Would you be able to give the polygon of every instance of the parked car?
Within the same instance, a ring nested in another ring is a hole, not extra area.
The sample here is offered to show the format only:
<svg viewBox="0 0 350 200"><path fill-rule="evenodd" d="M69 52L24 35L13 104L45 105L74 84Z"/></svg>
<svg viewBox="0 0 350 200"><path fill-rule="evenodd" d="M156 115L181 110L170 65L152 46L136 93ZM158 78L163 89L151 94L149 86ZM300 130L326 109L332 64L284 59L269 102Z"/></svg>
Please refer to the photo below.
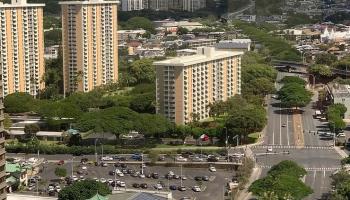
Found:
<svg viewBox="0 0 350 200"><path fill-rule="evenodd" d="M209 156L207 159L208 162L218 162L218 158L217 158L214 156Z"/></svg>
<svg viewBox="0 0 350 200"><path fill-rule="evenodd" d="M173 185L170 185L169 188L171 190L177 190L177 186Z"/></svg>
<svg viewBox="0 0 350 200"><path fill-rule="evenodd" d="M158 173L152 173L152 178L157 179L159 179L159 177Z"/></svg>
<svg viewBox="0 0 350 200"><path fill-rule="evenodd" d="M139 185L141 186L140 187L144 189L147 189L148 187L147 183L143 183Z"/></svg>
<svg viewBox="0 0 350 200"><path fill-rule="evenodd" d="M195 179L194 180L198 181L202 181L202 177L201 176L197 176L193 178Z"/></svg>
<svg viewBox="0 0 350 200"><path fill-rule="evenodd" d="M177 156L179 157L176 157L176 161L183 162L187 162L188 159L181 156Z"/></svg>
<svg viewBox="0 0 350 200"><path fill-rule="evenodd" d="M201 192L201 188L198 186L193 186L192 189L194 192Z"/></svg>
<svg viewBox="0 0 350 200"><path fill-rule="evenodd" d="M125 182L121 181L119 184L119 187L126 187L126 186Z"/></svg>
<svg viewBox="0 0 350 200"><path fill-rule="evenodd" d="M212 166L210 168L209 166L209 171L212 172L216 172L216 168Z"/></svg>
<svg viewBox="0 0 350 200"><path fill-rule="evenodd" d="M63 165L65 163L64 160L60 160L60 162L59 160L57 164L59 165Z"/></svg>
<svg viewBox="0 0 350 200"><path fill-rule="evenodd" d="M136 183L134 183L131 185L135 188L140 188L140 184Z"/></svg>
<svg viewBox="0 0 350 200"><path fill-rule="evenodd" d="M207 176L203 176L202 179L204 181L209 181L209 177Z"/></svg>
<svg viewBox="0 0 350 200"><path fill-rule="evenodd" d="M158 190L162 190L163 188L163 186L162 185L158 183L159 184L157 184L153 187Z"/></svg>
<svg viewBox="0 0 350 200"><path fill-rule="evenodd" d="M188 189L184 186L179 186L178 189L180 191L186 191Z"/></svg>

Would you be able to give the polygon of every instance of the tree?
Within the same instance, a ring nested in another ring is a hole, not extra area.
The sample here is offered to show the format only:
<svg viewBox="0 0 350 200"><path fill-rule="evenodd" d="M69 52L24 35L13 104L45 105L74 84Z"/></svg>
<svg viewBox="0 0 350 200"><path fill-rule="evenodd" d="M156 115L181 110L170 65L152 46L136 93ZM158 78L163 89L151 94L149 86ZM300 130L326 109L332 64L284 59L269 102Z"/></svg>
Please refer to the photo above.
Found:
<svg viewBox="0 0 350 200"><path fill-rule="evenodd" d="M344 170L340 170L340 171L336 173L331 175L332 180L332 184L334 187L334 191L331 192L331 199L338 200L349 199L350 195L350 176L348 172Z"/></svg>
<svg viewBox="0 0 350 200"><path fill-rule="evenodd" d="M257 196L262 197L266 196L268 194L273 194L279 198L277 199L295 199L300 200L307 196L313 192L311 188L305 185L300 179L300 177L306 174L306 170L300 167L293 161L283 161L278 164L272 167L269 171L266 177L253 182L249 189L250 192Z"/></svg>
<svg viewBox="0 0 350 200"><path fill-rule="evenodd" d="M12 125L12 120L10 118L9 114L5 113L4 116L4 127L6 130L10 130L9 129Z"/></svg>
<svg viewBox="0 0 350 200"><path fill-rule="evenodd" d="M307 82L303 79L299 77L295 76L286 76L282 78L280 82L284 84L295 83L299 84L304 86L306 83Z"/></svg>
<svg viewBox="0 0 350 200"><path fill-rule="evenodd" d="M315 76L322 77L330 77L334 74L333 73L330 67L326 65L318 64L314 64L316 65L312 65L309 69L309 73L311 73L315 75Z"/></svg>
<svg viewBox="0 0 350 200"><path fill-rule="evenodd" d="M192 131L190 127L186 125L176 125L174 132L175 135L174 136L178 138L180 138L185 142L186 137L191 135L192 133Z"/></svg>
<svg viewBox="0 0 350 200"><path fill-rule="evenodd" d="M158 137L162 134L167 132L170 129L171 125L170 121L163 116L159 115L151 114L141 114L139 115L140 125L136 130L138 130L142 133L143 133L145 137L158 136Z"/></svg>
<svg viewBox="0 0 350 200"><path fill-rule="evenodd" d="M60 45L61 43L62 34L62 30L60 29L52 29L54 30L47 31L44 33L45 41L45 47L47 47L55 45Z"/></svg>
<svg viewBox="0 0 350 200"><path fill-rule="evenodd" d="M285 84L280 90L278 93L281 104L287 107L296 107L296 108L305 106L311 101L312 93L306 90L304 86L297 83L288 83L290 84Z"/></svg>
<svg viewBox="0 0 350 200"><path fill-rule="evenodd" d="M229 116L225 123L225 127L227 127L229 135L233 136L238 135L243 136L243 138L245 138L251 133L261 131L264 126L265 126L267 122L266 115L266 110L261 106L250 104L248 104L248 105L240 109L234 110L233 108L229 114Z"/></svg>
<svg viewBox="0 0 350 200"><path fill-rule="evenodd" d="M330 66L331 65L335 62L337 61L337 57L335 55L327 53L323 53L321 54L317 54L315 57L315 63L317 64L326 65Z"/></svg>
<svg viewBox="0 0 350 200"><path fill-rule="evenodd" d="M26 125L25 126L24 131L27 137L27 138L31 138L36 137L36 133L40 131L40 127L36 124L28 124Z"/></svg>
<svg viewBox="0 0 350 200"><path fill-rule="evenodd" d="M111 191L106 184L92 180L86 180L82 181L76 182L69 186L65 187L59 192L58 196L58 200L84 200L92 198L92 197L98 193L99 194L103 196L108 196L106 195L111 194Z"/></svg>
<svg viewBox="0 0 350 200"><path fill-rule="evenodd" d="M188 33L190 31L188 29L183 27L179 27L177 31L178 36L179 35L183 35Z"/></svg>
<svg viewBox="0 0 350 200"><path fill-rule="evenodd" d="M337 103L328 107L327 112L326 112L329 123L330 129L336 131L344 129L346 126L346 124L343 119L344 117L345 112L346 114L347 109L344 104L338 103Z"/></svg>
<svg viewBox="0 0 350 200"><path fill-rule="evenodd" d="M128 70L130 75L135 79L132 81L134 84L147 83L154 83L155 81L155 68L153 65L153 60L149 59L143 59L135 61L130 65L130 66Z"/></svg>
<svg viewBox="0 0 350 200"><path fill-rule="evenodd" d="M62 178L62 177L66 177L67 173L67 172L66 168L58 167L56 167L54 172L56 176Z"/></svg>
<svg viewBox="0 0 350 200"><path fill-rule="evenodd" d="M132 97L129 108L137 112L142 113L151 113L151 114L155 113L155 93L146 93L144 94L136 95Z"/></svg>
<svg viewBox="0 0 350 200"><path fill-rule="evenodd" d="M250 92L255 95L258 95L263 97L269 94L271 94L275 92L276 90L273 82L271 81L267 78L257 78L257 79L250 81L249 84L244 84L243 87L244 87L243 91L250 93Z"/></svg>
<svg viewBox="0 0 350 200"><path fill-rule="evenodd" d="M14 93L7 95L4 99L4 105L6 113L22 113L32 111L34 110L34 100L32 96L26 93Z"/></svg>
<svg viewBox="0 0 350 200"><path fill-rule="evenodd" d="M127 20L126 24L126 28L129 29L133 29L131 30L138 29L143 29L152 33L156 32L155 31L153 23L148 19L144 17L134 17Z"/></svg>

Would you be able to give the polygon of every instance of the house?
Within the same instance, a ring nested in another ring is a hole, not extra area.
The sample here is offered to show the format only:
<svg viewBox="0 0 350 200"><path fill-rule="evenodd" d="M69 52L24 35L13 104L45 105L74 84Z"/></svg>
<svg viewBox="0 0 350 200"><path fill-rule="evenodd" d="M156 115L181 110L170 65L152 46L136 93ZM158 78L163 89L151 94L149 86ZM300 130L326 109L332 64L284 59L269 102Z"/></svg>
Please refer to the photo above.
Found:
<svg viewBox="0 0 350 200"><path fill-rule="evenodd" d="M58 57L60 46L58 45L52 45L54 46L46 47L45 46L44 53L44 58L47 59L57 59Z"/></svg>

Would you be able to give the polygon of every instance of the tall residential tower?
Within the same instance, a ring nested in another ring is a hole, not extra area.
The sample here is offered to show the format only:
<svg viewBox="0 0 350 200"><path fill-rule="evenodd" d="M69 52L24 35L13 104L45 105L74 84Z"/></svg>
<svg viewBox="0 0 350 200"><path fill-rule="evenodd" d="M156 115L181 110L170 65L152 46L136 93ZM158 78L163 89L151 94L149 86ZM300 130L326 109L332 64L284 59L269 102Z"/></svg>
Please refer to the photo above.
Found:
<svg viewBox="0 0 350 200"><path fill-rule="evenodd" d="M216 101L226 101L228 98L241 93L241 58L243 52L218 51L211 47L199 47L196 55L179 57L167 60L155 62L156 70L156 89L157 113L163 115L177 124L184 124L192 121L195 119L202 120L209 117L209 110L208 105Z"/></svg>
<svg viewBox="0 0 350 200"><path fill-rule="evenodd" d="M62 8L62 23L63 31L62 35L63 47L63 60L64 90L65 94L77 91L87 92L101 85L116 82L118 79L118 47L117 30L118 26L117 19L117 5L120 1L89 0L85 1L67 1L59 2Z"/></svg>
<svg viewBox="0 0 350 200"><path fill-rule="evenodd" d="M43 10L44 4L29 4L24 0L12 0L10 4L6 4L0 3L0 25L1 29L0 36L0 66L2 73L3 96L16 92L25 92L33 95L37 95L39 90L44 89L44 83L41 81L45 71L44 54L43 21Z"/></svg>

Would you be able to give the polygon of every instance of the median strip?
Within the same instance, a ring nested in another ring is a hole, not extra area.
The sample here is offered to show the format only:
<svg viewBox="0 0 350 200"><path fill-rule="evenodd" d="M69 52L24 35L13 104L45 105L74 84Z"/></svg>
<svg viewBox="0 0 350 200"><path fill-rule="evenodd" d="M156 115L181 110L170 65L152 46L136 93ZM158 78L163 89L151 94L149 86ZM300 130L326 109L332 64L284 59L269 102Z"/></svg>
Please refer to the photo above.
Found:
<svg viewBox="0 0 350 200"><path fill-rule="evenodd" d="M294 138L295 144L297 147L298 148L303 148L305 144L304 143L303 127L302 122L302 115L299 113L295 113L293 114L293 118Z"/></svg>

